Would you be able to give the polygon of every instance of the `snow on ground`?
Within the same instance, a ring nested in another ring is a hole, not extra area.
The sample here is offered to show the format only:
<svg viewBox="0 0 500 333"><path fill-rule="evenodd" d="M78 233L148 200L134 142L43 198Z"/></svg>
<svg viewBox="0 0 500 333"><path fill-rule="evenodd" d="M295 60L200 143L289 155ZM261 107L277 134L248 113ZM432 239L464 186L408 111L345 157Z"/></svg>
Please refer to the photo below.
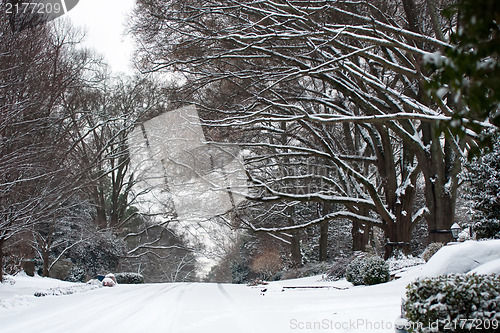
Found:
<svg viewBox="0 0 500 333"><path fill-rule="evenodd" d="M394 332L392 326L398 314L405 284L400 281L372 287L353 287L345 282L319 282L320 277L304 279L304 286L322 286L327 288L282 289L301 285L300 281L272 283L266 286L249 287L242 285L187 283L163 284L122 285L59 297L50 296L33 299L30 306L0 309L0 332L75 332L111 331L116 332L260 332L328 331L341 332ZM373 329L381 325L388 325L383 329Z"/></svg>
<svg viewBox="0 0 500 333"><path fill-rule="evenodd" d="M7 277L7 281L0 285L0 314L3 309L9 308L30 306L37 298L33 295L37 294L39 297L49 295L57 296L58 295L66 295L88 290L96 289L96 285L84 284L80 284L68 282L50 278L43 278L37 275L34 277L29 277L23 272L14 277Z"/></svg>
<svg viewBox="0 0 500 333"><path fill-rule="evenodd" d="M394 323L400 312L401 301L408 283L420 276L427 275L437 265L460 259L465 248L469 257L475 258L481 253L493 261L490 250L494 249L500 254L500 242L476 246L466 243L444 247L443 254L423 265L409 268L398 274L401 278L388 283L372 286L353 286L344 280L333 282L323 281L321 276L293 280L273 282L267 285L253 286L200 283L149 284L135 285L118 285L112 288L103 288L61 296L34 297L31 293L42 290L83 286L44 278L16 277L16 285L0 284L0 302L7 302L23 296L27 304L13 301L14 306L0 306L0 333L45 332L93 332L97 331L126 332L183 332L210 333L241 332L246 333L274 332L394 332Z"/></svg>

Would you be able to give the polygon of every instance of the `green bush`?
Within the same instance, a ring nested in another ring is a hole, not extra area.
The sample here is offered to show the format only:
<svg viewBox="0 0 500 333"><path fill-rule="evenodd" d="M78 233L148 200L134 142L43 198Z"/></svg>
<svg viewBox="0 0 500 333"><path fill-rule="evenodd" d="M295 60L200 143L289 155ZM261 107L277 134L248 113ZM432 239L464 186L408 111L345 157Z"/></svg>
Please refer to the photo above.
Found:
<svg viewBox="0 0 500 333"><path fill-rule="evenodd" d="M498 332L500 321L500 275L477 275L453 274L451 275L420 279L413 282L407 287L406 298L404 305L405 315L410 322L410 332L436 332L436 328L441 332Z"/></svg>
<svg viewBox="0 0 500 333"><path fill-rule="evenodd" d="M387 263L381 258L377 256L369 256L367 257L360 257L356 258L347 266L345 276L347 280L355 285L372 285L389 281L389 268Z"/></svg>
<svg viewBox="0 0 500 333"><path fill-rule="evenodd" d="M484 218L474 224L474 230L478 239L500 239L500 219L494 218L486 219L488 218Z"/></svg>
<svg viewBox="0 0 500 333"><path fill-rule="evenodd" d="M371 285L388 282L390 277L388 264L381 258L376 256L371 257L366 257L364 264L364 269L363 280L365 285Z"/></svg>
<svg viewBox="0 0 500 333"><path fill-rule="evenodd" d="M84 267L73 265L70 270L67 280L67 281L74 282L85 282L86 280L86 276Z"/></svg>
<svg viewBox="0 0 500 333"><path fill-rule="evenodd" d="M359 257L357 258L356 258L347 266L346 271L346 280L349 282L353 283L355 285L363 285L364 283L365 262L365 258L361 258Z"/></svg>
<svg viewBox="0 0 500 333"><path fill-rule="evenodd" d="M439 242L433 242L435 243L430 243L426 248L422 254L422 259L428 262L431 257L444 246L444 244Z"/></svg>
<svg viewBox="0 0 500 333"><path fill-rule="evenodd" d="M250 268L247 263L243 262L233 262L231 266L232 279L232 283L237 284L243 284L247 283L252 279L251 275Z"/></svg>
<svg viewBox="0 0 500 333"><path fill-rule="evenodd" d="M116 282L119 284L140 284L144 283L144 276L138 273L126 272L122 272L124 273L117 273L115 274Z"/></svg>

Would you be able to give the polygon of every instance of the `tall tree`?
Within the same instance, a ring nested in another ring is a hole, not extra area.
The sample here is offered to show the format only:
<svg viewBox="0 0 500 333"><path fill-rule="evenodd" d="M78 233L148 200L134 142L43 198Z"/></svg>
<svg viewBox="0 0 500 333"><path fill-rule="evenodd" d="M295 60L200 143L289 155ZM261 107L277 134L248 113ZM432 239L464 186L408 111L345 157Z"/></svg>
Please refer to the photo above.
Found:
<svg viewBox="0 0 500 333"><path fill-rule="evenodd" d="M312 176L325 182L329 187L302 194L289 192L283 184L291 178L284 175L249 174L252 182L266 190L256 200L283 200L318 201L343 205L344 209L302 224L277 228L256 228L267 231L290 231L322 223L335 218L350 218L356 226L381 227L386 234L389 254L396 245L408 252L412 227L425 216L432 241L446 240L450 237L446 233L453 222L458 174L461 168L461 157L474 143L472 139L454 136L445 128L446 135L441 137L438 130L443 122L451 120L454 104L442 97L433 103L426 97L422 83L430 80L423 63L432 61L434 52L449 46L442 38L451 28L438 14L432 2L408 0L402 2L298 1L166 1L144 0L138 2L136 22L133 29L143 46L138 52L144 69L154 71L165 70L186 75L186 95L209 111L217 111L223 116L207 119L206 126L258 131L280 135L281 123L298 128L286 145L275 142L251 140L239 143L252 147L265 147L275 151L267 158L278 159L284 164L291 154L304 161L316 157L333 171L326 176L316 173ZM413 207L417 180L421 174L425 182L426 207ZM231 94L224 95L218 103L207 103L207 92L214 95L222 85L231 87ZM298 174L292 177L306 182L309 176ZM352 150L345 142L356 144ZM282 182L282 188L270 185Z"/></svg>
<svg viewBox="0 0 500 333"><path fill-rule="evenodd" d="M78 40L72 32L64 32L60 25L41 26L34 30L12 31L9 26L6 13L2 12L0 16L0 58L0 165L0 245L19 232L28 230L39 221L61 208L74 188L74 183L68 182L68 150L70 146L67 139L66 114L60 107L63 96L70 87L77 83L81 73L87 62L86 54L74 50L74 45ZM3 259L0 252L0 264Z"/></svg>

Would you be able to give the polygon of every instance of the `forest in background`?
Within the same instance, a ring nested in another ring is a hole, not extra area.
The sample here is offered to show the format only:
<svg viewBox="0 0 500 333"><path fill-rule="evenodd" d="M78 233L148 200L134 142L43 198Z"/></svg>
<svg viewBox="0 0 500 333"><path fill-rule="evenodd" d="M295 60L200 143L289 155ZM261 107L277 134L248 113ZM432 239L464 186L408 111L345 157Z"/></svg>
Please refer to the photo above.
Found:
<svg viewBox="0 0 500 333"><path fill-rule="evenodd" d="M32 262L41 275L82 281L109 270L139 272L152 282L199 280L197 258L204 255L216 263L207 280L242 282L252 278L278 278L306 266L324 270L358 251L371 251L383 256L420 254L428 243L451 241L450 226L458 221L463 228L473 225L479 237L499 237L499 182L498 147L495 134L499 125L499 5L492 1L462 1L460 10L452 10L455 1L402 0L386 1L185 1L138 0L129 28L140 46L135 53L140 73L130 78L113 78L100 58L79 46L83 36L63 20L16 31L6 13L0 13L0 256L2 272L13 273ZM185 105L196 105L205 136L210 143L238 145L244 152L249 192L244 203L206 223L223 224L229 232L223 241L213 234L218 250L214 252L179 228L175 210L165 202L163 211L145 209L142 203L154 190L135 187L141 180L131 167L127 137L135 127L157 116Z"/></svg>

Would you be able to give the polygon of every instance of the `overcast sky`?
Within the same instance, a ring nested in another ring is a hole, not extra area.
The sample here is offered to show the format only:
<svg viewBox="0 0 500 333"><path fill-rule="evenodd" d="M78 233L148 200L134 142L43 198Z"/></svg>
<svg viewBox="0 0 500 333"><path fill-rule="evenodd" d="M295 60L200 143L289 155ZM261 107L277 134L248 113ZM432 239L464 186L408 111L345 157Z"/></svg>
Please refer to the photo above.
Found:
<svg viewBox="0 0 500 333"><path fill-rule="evenodd" d="M82 27L86 27L87 35L84 43L88 47L92 48L104 56L114 73L124 72L130 74L134 71L131 62L131 58L133 50L133 43L131 38L124 36L124 26L127 16L132 10L135 0L80 0L76 7L66 15L70 18L75 26Z"/></svg>

